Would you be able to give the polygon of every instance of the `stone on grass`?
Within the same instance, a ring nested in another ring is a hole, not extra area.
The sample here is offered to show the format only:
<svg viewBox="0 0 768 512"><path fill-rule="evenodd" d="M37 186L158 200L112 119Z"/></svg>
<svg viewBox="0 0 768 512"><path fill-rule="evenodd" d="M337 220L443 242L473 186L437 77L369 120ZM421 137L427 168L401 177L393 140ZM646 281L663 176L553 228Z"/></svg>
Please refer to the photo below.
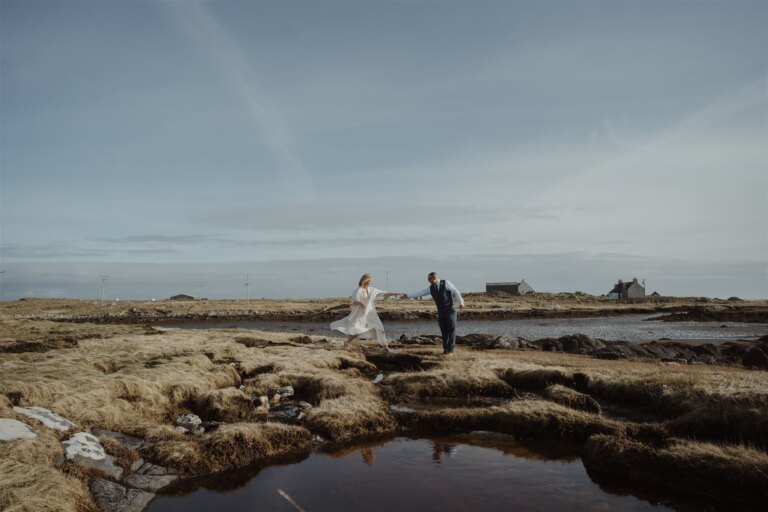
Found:
<svg viewBox="0 0 768 512"><path fill-rule="evenodd" d="M294 388L291 386L283 386L285 387L280 387L277 391L283 398L293 396L294 394Z"/></svg>
<svg viewBox="0 0 768 512"><path fill-rule="evenodd" d="M0 441L11 441L19 439L31 439L37 437L37 435L33 429L29 425L14 419L0 418Z"/></svg>
<svg viewBox="0 0 768 512"><path fill-rule="evenodd" d="M107 454L97 438L91 434L81 432L76 434L69 439L61 443L65 451L66 458L73 461L74 463L101 471L119 480L124 470L115 464L115 458Z"/></svg>
<svg viewBox="0 0 768 512"><path fill-rule="evenodd" d="M198 415L192 414L184 414L186 415L179 416L176 420L177 426L183 427L184 429L195 432L200 426L202 421Z"/></svg>
<svg viewBox="0 0 768 512"><path fill-rule="evenodd" d="M47 409L40 407L13 407L14 411L39 421L49 428L62 431L68 431L71 427L75 426L75 424L56 414Z"/></svg>

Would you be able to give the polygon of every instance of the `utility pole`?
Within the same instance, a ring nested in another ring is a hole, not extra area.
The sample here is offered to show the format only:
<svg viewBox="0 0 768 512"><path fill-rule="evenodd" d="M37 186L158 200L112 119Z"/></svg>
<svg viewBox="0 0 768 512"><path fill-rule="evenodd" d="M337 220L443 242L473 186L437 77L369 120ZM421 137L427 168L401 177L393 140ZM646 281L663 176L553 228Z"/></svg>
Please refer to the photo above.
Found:
<svg viewBox="0 0 768 512"><path fill-rule="evenodd" d="M105 282L108 278L108 276L106 275L100 275L100 278L102 282L101 304L102 308L104 304L105 292Z"/></svg>
<svg viewBox="0 0 768 512"><path fill-rule="evenodd" d="M249 274L246 274L245 277L246 298L246 299L248 303L250 303L249 288L248 288L250 283L249 282Z"/></svg>

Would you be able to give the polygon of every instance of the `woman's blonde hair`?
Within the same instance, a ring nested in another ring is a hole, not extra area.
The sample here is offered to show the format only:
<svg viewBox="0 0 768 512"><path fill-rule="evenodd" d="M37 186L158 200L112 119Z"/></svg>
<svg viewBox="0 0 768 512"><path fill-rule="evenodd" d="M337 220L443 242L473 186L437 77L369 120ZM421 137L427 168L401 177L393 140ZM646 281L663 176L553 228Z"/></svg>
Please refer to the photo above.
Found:
<svg viewBox="0 0 768 512"><path fill-rule="evenodd" d="M359 282L359 286L363 286L366 282L368 282L372 281L372 277L371 274L367 273L366 273L360 278Z"/></svg>

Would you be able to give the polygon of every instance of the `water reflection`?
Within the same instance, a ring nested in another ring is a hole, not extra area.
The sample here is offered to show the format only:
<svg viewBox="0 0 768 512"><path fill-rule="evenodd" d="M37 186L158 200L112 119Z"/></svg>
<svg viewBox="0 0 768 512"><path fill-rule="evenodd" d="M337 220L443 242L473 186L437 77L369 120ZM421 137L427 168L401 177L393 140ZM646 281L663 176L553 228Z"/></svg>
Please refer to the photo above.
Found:
<svg viewBox="0 0 768 512"><path fill-rule="evenodd" d="M362 448L360 451L363 460L365 464L369 466L373 466L376 460L374 448L370 447L366 448Z"/></svg>
<svg viewBox="0 0 768 512"><path fill-rule="evenodd" d="M589 475L579 459L577 446L552 442L520 443L510 436L484 432L475 432L467 435L417 438L378 439L327 452L294 457L293 461L282 461L282 465L226 473L176 486L173 495L163 495L150 504L148 511L254 510L295 512L295 508L277 491L282 491L308 512L365 510L369 512L390 512L394 510L439 510L447 512L474 512L478 510L575 511L615 510L640 511L676 510L681 512L738 510L703 499L635 485L632 481L614 482L601 475Z"/></svg>

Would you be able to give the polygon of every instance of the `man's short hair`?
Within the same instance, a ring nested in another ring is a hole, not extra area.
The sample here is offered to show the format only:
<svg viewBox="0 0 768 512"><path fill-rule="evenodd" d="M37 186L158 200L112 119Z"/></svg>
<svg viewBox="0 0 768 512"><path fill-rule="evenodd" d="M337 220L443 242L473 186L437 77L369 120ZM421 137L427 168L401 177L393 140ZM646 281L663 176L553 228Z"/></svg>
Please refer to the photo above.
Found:
<svg viewBox="0 0 768 512"><path fill-rule="evenodd" d="M428 275L428 277L432 277L432 276L436 277L439 275L435 272L430 272Z"/></svg>

